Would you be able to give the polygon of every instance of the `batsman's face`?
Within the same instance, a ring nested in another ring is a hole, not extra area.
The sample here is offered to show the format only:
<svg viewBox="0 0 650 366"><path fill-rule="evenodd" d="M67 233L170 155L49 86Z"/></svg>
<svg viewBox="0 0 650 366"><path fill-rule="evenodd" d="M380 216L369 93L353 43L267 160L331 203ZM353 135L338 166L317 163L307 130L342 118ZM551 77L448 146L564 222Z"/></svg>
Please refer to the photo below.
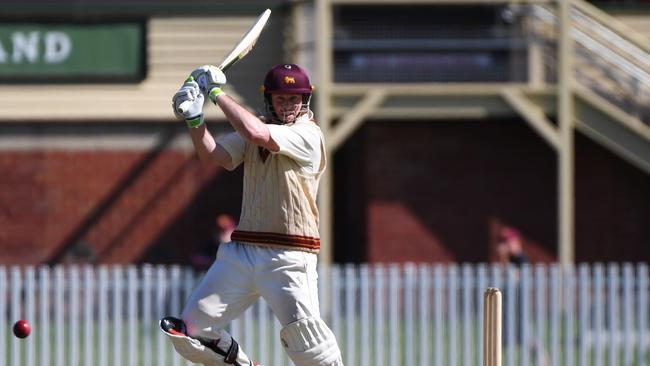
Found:
<svg viewBox="0 0 650 366"><path fill-rule="evenodd" d="M302 94L273 94L271 99L273 107L279 119L284 123L293 123L298 118L302 105Z"/></svg>

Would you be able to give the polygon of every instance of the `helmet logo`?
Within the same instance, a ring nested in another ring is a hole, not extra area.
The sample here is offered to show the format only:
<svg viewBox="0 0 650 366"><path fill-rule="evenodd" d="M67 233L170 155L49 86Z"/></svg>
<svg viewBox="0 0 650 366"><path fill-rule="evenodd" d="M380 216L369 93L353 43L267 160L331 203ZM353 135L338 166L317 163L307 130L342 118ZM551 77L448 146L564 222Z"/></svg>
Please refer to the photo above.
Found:
<svg viewBox="0 0 650 366"><path fill-rule="evenodd" d="M285 76L284 79L285 84L295 84L296 82L294 77L289 76Z"/></svg>

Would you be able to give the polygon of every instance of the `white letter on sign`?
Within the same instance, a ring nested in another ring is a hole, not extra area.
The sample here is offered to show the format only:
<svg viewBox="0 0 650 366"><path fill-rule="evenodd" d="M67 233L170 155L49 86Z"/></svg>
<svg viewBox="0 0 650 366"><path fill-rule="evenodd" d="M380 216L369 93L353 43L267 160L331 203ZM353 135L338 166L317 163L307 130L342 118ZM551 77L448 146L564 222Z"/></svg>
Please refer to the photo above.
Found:
<svg viewBox="0 0 650 366"><path fill-rule="evenodd" d="M6 63L7 61L7 53L4 48L1 42L0 43L0 63Z"/></svg>
<svg viewBox="0 0 650 366"><path fill-rule="evenodd" d="M72 47L72 43L69 37L65 32L47 32L45 35L45 50L44 61L47 63L59 63L65 60L70 54Z"/></svg>
<svg viewBox="0 0 650 366"><path fill-rule="evenodd" d="M22 62L24 56L28 62L32 63L36 62L38 54L38 31L34 31L27 34L22 32L16 32L12 34L13 51L12 60L14 63L18 63Z"/></svg>

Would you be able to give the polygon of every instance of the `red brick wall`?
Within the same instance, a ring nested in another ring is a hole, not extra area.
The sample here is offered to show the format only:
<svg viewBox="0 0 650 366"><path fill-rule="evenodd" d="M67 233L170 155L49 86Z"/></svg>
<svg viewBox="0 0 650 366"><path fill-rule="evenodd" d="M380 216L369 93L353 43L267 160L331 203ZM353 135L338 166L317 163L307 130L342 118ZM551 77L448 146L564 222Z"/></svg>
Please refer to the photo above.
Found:
<svg viewBox="0 0 650 366"><path fill-rule="evenodd" d="M506 121L413 123L395 122L367 122L335 155L335 259L340 262L445 261L486 261L494 258L495 228L506 223L518 228L525 236L527 252L534 261L554 260L556 243L556 154L521 121ZM190 255L206 242L214 228L214 217L223 212L238 218L241 199L241 171L229 173L200 164L192 152L171 149L153 150L41 150L3 151L0 155L0 264L22 264L74 260L70 254L79 242L90 247L98 263L126 262L187 263ZM576 135L576 257L578 261L637 261L650 259L650 177L586 138Z"/></svg>
<svg viewBox="0 0 650 366"><path fill-rule="evenodd" d="M159 261L184 262L195 244L209 231L214 222L213 214L219 210L219 202L208 203L212 208L204 212L196 211L206 193L215 189L214 185L225 179L219 170L201 165L191 152L167 149L158 151L130 151L82 150L4 151L0 156L0 216L0 264L22 264L72 260L70 252L76 243L84 243L91 247L97 262L106 263L147 261L159 249L173 256ZM227 203L221 205L231 211L240 204L236 188L238 184L235 176L235 183L225 184ZM174 242L160 240L161 232L182 232ZM188 213L206 216L186 218Z"/></svg>
<svg viewBox="0 0 650 366"><path fill-rule="evenodd" d="M337 154L335 220L337 227L335 256L338 261L379 262L406 261L460 261L477 262L495 259L496 229L502 225L510 225L520 230L524 236L526 252L532 261L551 261L555 259L557 230L556 215L556 154L524 122L516 120L493 121L458 121L429 123L379 122L366 123ZM579 137L576 145L577 161L577 254L577 260L647 260L650 250L640 244L649 242L650 178L584 138ZM618 246L628 246L623 251ZM590 224L599 225L595 230Z"/></svg>
<svg viewBox="0 0 650 366"><path fill-rule="evenodd" d="M629 164L586 137L578 135L576 141L576 201L576 260L589 262L614 260L631 262L650 261L650 176Z"/></svg>

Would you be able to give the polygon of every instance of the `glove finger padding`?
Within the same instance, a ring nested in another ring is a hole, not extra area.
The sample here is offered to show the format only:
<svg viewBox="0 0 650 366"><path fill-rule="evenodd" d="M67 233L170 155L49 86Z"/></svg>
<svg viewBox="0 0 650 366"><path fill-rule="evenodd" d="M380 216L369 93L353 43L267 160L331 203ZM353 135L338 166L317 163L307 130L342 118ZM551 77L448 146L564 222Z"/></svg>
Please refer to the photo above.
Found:
<svg viewBox="0 0 650 366"><path fill-rule="evenodd" d="M313 317L308 317L289 324L282 329L280 333L282 343L286 351L296 366L343 366L340 350L337 344L334 334L321 319Z"/></svg>
<svg viewBox="0 0 650 366"><path fill-rule="evenodd" d="M227 79L225 75L222 70L215 66L209 65L204 65L192 71L191 76L196 80L201 91L204 96L207 96L213 88L219 88L227 83Z"/></svg>
<svg viewBox="0 0 650 366"><path fill-rule="evenodd" d="M199 75L200 75L205 72L209 69L211 65L203 65L193 70L190 74L191 78L192 76L194 80L198 80Z"/></svg>
<svg viewBox="0 0 650 366"><path fill-rule="evenodd" d="M193 119L201 115L205 98L202 94L197 83L190 77L175 94L172 99L172 105L175 116L180 119ZM179 110L179 106L184 103L185 109L182 111Z"/></svg>

